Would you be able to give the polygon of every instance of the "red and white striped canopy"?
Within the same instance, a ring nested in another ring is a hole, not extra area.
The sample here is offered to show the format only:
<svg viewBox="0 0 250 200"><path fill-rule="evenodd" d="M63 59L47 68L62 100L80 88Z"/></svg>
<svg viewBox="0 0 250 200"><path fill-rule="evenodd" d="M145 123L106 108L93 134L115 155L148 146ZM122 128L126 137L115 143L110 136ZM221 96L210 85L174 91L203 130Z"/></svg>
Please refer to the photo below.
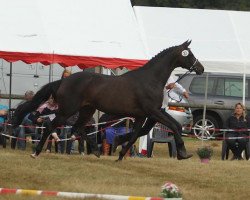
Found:
<svg viewBox="0 0 250 200"><path fill-rule="evenodd" d="M110 68L125 67L129 69L134 69L139 67L147 62L143 43L140 36L137 25L135 16L131 5L130 0L47 0L1 0L0 27L0 58L13 62L20 60L26 63L34 63L39 62L46 65L53 63L58 63L65 67L78 65L81 68L88 68L98 66L103 66Z"/></svg>

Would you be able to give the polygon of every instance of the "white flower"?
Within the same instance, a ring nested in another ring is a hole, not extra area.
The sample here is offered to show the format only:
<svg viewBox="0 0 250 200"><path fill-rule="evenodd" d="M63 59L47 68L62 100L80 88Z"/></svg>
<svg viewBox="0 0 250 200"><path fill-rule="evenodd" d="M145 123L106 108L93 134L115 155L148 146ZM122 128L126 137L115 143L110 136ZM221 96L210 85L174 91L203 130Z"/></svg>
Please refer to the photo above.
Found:
<svg viewBox="0 0 250 200"><path fill-rule="evenodd" d="M161 188L162 188L162 192L161 193L164 198L170 198L177 197L181 197L181 194L179 188L174 184L170 182L166 182Z"/></svg>

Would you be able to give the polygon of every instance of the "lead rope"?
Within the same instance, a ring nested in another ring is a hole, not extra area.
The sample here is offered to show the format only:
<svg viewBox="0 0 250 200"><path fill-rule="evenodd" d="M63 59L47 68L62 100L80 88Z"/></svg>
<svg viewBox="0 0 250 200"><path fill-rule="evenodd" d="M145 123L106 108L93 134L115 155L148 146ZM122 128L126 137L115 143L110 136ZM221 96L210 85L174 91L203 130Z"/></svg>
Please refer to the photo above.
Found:
<svg viewBox="0 0 250 200"><path fill-rule="evenodd" d="M174 84L177 83L186 76L190 74L192 71L193 73L195 66L194 68L195 64L199 61L198 60L197 58L195 61L188 71L177 79L174 83ZM179 104L181 102L183 98L181 97L182 98L178 98L181 100L177 100L173 98L169 95L169 92L173 89L169 89L167 92L169 98L178 102ZM187 100L189 106L189 101L187 98ZM183 95L178 95L181 96Z"/></svg>

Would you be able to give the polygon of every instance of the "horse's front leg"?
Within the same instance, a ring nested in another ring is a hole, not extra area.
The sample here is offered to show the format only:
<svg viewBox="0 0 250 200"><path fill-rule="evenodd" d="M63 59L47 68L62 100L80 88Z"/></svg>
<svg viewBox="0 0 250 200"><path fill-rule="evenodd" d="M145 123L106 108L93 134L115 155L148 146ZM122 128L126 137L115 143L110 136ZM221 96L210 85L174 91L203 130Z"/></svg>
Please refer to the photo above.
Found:
<svg viewBox="0 0 250 200"><path fill-rule="evenodd" d="M123 147L121 151L119 153L119 157L117 161L121 161L127 152L136 141L138 137L139 132L142 127L143 124L145 120L145 118L141 118L139 119L135 119L135 121L132 133L129 133L122 136L117 137L115 141L113 141L117 143L112 145L116 146L115 145L121 144L125 142L125 139L129 139L129 140L125 147ZM119 140L119 141L117 140L118 138Z"/></svg>
<svg viewBox="0 0 250 200"><path fill-rule="evenodd" d="M97 144L96 141L92 141L94 140L90 138L89 135L86 134L86 133L85 131L86 136L86 141L89 145L90 143L90 146L93 152L93 154L99 158L100 158L100 152Z"/></svg>
<svg viewBox="0 0 250 200"><path fill-rule="evenodd" d="M99 151L97 143L90 138L88 136L85 129L86 128L85 126L91 119L96 110L95 107L89 106L83 106L79 111L79 116L77 121L74 126L78 131L79 135L85 139L88 144L90 144L92 151L93 149L93 154L99 158L100 156L100 151Z"/></svg>
<svg viewBox="0 0 250 200"><path fill-rule="evenodd" d="M143 127L141 128L138 134L138 137L140 137L148 134L151 129L153 128L156 123L156 121L150 118L147 118L147 120Z"/></svg>
<svg viewBox="0 0 250 200"><path fill-rule="evenodd" d="M151 118L156 121L170 128L174 133L174 138L176 143L177 153L177 158L178 160L187 159L193 156L192 154L187 153L182 136L181 138L182 129L181 125L171 116L169 114L162 110L152 109L151 112Z"/></svg>

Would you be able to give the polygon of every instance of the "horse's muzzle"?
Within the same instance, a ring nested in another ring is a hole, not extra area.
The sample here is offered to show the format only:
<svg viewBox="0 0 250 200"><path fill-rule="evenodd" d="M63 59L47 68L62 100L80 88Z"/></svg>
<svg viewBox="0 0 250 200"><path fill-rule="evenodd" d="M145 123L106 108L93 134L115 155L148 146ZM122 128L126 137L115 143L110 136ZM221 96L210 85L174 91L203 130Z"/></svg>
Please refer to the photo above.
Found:
<svg viewBox="0 0 250 200"><path fill-rule="evenodd" d="M197 75L201 75L204 71L204 68L202 64L198 61L194 67L194 71L195 71Z"/></svg>

